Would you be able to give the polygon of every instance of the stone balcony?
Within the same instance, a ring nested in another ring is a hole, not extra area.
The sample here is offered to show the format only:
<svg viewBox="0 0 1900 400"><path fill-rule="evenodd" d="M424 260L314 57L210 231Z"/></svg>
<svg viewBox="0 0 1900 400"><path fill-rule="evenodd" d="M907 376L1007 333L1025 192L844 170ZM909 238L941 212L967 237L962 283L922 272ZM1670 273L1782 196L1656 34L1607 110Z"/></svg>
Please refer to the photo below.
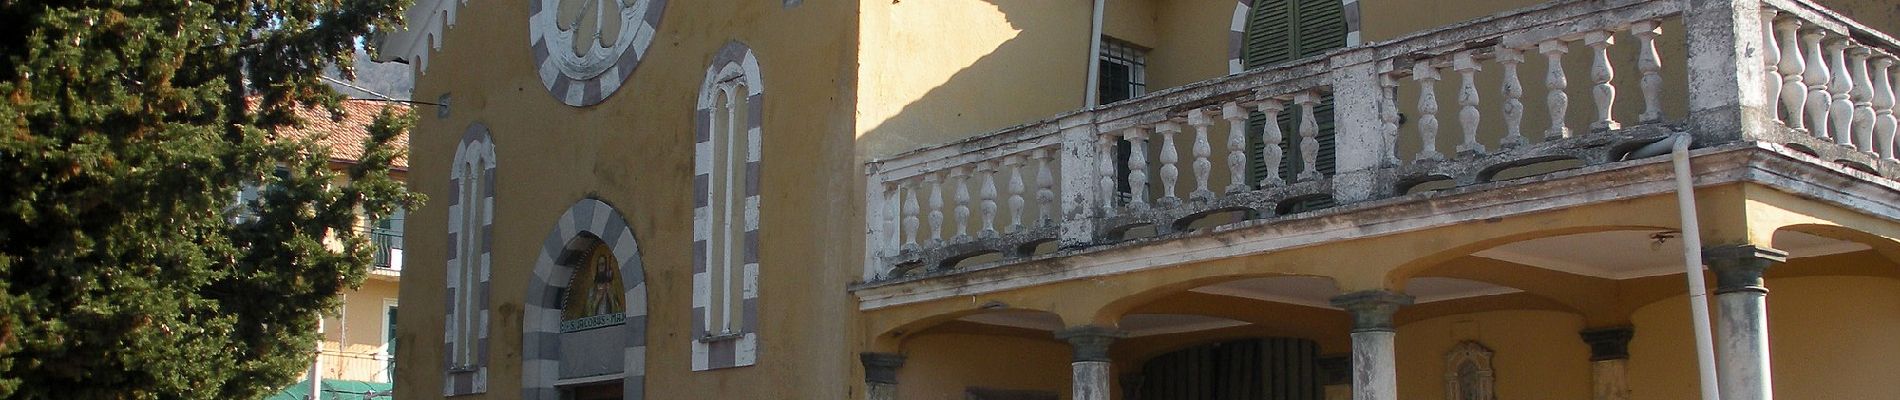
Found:
<svg viewBox="0 0 1900 400"><path fill-rule="evenodd" d="M1695 2L1668 0L1558 1L1181 87L866 163L867 248L863 281L853 287L867 308L982 290L971 286L1020 286L1141 266L1180 264L1391 231L1488 218L1420 205L1421 201L1458 196L1472 208L1515 213L1566 206L1558 197L1618 198L1662 191L1629 189L1667 169L1666 144L1672 136L1692 137L1698 160L1714 161L1697 183L1801 179L1807 168L1853 177L1835 203L1895 210L1900 164L1895 158L1895 85L1900 85L1900 41L1805 0L1767 0L1756 10L1693 9ZM1289 130L1270 123L1259 133L1244 129L1251 114L1275 121L1282 114L1297 115ZM1326 166L1317 150L1328 113L1335 154ZM1250 164L1280 165L1285 159L1291 173L1249 173ZM1034 263L1039 280L1002 271ZM1299 141L1296 154L1281 154L1278 143ZM1127 142L1128 156L1116 157L1118 142ZM1266 143L1265 150L1250 151L1248 142ZM1143 246L1167 251L1124 251Z"/></svg>

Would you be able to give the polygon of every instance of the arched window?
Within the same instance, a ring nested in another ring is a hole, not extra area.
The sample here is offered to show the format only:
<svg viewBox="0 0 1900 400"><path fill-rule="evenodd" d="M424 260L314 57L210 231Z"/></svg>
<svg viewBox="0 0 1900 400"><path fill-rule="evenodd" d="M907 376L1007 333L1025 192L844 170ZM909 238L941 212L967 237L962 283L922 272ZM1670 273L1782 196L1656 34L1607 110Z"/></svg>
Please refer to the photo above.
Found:
<svg viewBox="0 0 1900 400"><path fill-rule="evenodd" d="M1237 65L1247 69L1267 67L1318 55L1353 44L1351 19L1342 0L1252 0L1241 5L1245 13L1243 42L1237 48ZM1259 139L1268 122L1263 113L1253 113L1248 120L1249 182L1259 182L1268 175L1270 169L1277 169L1278 176L1287 181L1296 180L1302 169L1300 139L1282 140L1280 146L1282 156L1278 165L1267 165L1264 142ZM1318 128L1317 172L1329 177L1335 170L1333 101L1330 95L1323 95L1314 108L1315 122ZM1279 113L1276 123L1281 127L1280 132L1298 132L1300 112ZM1291 212L1327 207L1332 204L1331 199L1321 198L1295 204Z"/></svg>
<svg viewBox="0 0 1900 400"><path fill-rule="evenodd" d="M448 233L450 256L446 268L446 295L449 299L445 322L445 366L447 370L443 389L445 396L485 392L489 312L488 308L491 239L493 212L495 158L492 140L484 126L477 124L469 128L457 147L451 172Z"/></svg>
<svg viewBox="0 0 1900 400"><path fill-rule="evenodd" d="M757 355L759 250L761 165L761 137L763 94L758 62L748 47L735 42L727 45L715 55L700 93L697 114L695 155L694 308L693 369L697 371L755 364Z"/></svg>

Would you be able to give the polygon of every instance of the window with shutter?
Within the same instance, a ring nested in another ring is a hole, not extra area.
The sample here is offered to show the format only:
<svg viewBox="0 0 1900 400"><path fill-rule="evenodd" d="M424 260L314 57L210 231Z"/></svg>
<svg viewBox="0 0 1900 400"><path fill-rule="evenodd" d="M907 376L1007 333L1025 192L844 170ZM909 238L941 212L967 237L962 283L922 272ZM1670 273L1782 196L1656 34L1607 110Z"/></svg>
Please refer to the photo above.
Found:
<svg viewBox="0 0 1900 400"><path fill-rule="evenodd" d="M1276 65L1345 47L1347 43L1347 25L1341 0L1255 0L1248 16L1243 59L1244 66L1249 69ZM1263 114L1253 113L1248 120L1249 160L1249 181L1258 183L1267 173L1266 168L1277 168L1284 179L1292 180L1303 167L1300 157L1300 139L1297 132L1299 113L1296 106L1290 106L1287 112L1281 113L1277 121L1285 135L1281 144L1284 156L1279 166L1268 166L1264 160L1264 144L1259 138L1266 122ZM1314 112L1319 131L1317 138L1320 145L1316 167L1320 172L1329 176L1334 173L1334 126L1332 97L1328 95L1321 98ZM1296 212L1332 206L1331 199L1317 199L1295 204L1289 212Z"/></svg>
<svg viewBox="0 0 1900 400"><path fill-rule="evenodd" d="M1146 94L1145 71L1145 49L1128 42L1109 37L1103 36L1098 60L1100 72L1098 79L1098 104L1109 104L1141 96ZM1116 178L1118 192L1125 196L1131 191L1127 179L1130 172L1127 161L1130 156L1131 150L1127 141L1117 140L1116 145Z"/></svg>

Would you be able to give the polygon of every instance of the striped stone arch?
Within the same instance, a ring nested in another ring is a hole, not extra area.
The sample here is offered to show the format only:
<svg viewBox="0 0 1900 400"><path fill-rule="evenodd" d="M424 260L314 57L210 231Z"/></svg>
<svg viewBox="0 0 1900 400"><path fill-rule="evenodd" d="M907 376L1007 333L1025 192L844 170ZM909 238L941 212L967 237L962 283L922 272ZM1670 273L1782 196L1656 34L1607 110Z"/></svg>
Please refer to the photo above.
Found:
<svg viewBox="0 0 1900 400"><path fill-rule="evenodd" d="M762 116L764 91L759 63L751 49L736 41L727 44L713 57L700 93L696 115L695 171L693 261L694 292L693 303L692 368L696 371L754 365L757 359L759 246ZM743 255L741 303L736 318L738 327L733 334L714 336L707 331L708 305L712 303L710 264L712 257L712 180L715 140L727 140L715 137L713 118L720 88L731 83L742 83L746 96L747 144L743 187L743 241L738 245Z"/></svg>
<svg viewBox="0 0 1900 400"><path fill-rule="evenodd" d="M527 288L524 307L522 350L523 400L560 400L561 396L556 384L561 378L562 346L561 340L562 302L577 264L595 243L604 243L610 248L617 263L624 288L625 322L620 328L625 345L622 352L623 399L638 400L643 398L647 342L647 286L637 240L622 215L609 204L590 198L575 202L557 221L555 226L544 240Z"/></svg>
<svg viewBox="0 0 1900 400"><path fill-rule="evenodd" d="M1244 69L1243 57L1244 53L1247 23L1252 6L1256 0L1238 0L1235 13L1232 18L1230 28L1230 38L1228 67L1230 74L1241 73ZM1352 47L1362 43L1362 26L1359 0L1342 0L1344 17L1347 26L1346 47Z"/></svg>
<svg viewBox="0 0 1900 400"><path fill-rule="evenodd" d="M486 392L489 354L489 298L490 291L493 212L496 164L494 145L490 132L484 125L477 123L469 126L458 144L451 173L448 206L449 222L447 231L448 249L446 272L445 348L443 394L449 396ZM461 331L457 321L469 315L474 342L469 355L465 357L455 354ZM466 183L475 183L478 193L473 193L473 202L464 199ZM475 207L474 226L466 226L468 207ZM476 285L465 287L463 276L476 273ZM473 300L466 303L458 301L466 291L473 291ZM478 178L469 176L471 170L480 171ZM475 252L466 251L469 246L475 247ZM465 235L476 235L471 241Z"/></svg>

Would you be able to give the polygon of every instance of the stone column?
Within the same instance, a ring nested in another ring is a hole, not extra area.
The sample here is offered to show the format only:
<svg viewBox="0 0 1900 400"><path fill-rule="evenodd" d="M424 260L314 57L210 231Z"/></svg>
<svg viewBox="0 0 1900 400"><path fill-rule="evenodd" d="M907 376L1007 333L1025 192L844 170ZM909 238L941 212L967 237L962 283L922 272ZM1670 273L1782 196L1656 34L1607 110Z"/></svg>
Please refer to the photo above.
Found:
<svg viewBox="0 0 1900 400"><path fill-rule="evenodd" d="M1775 249L1752 245L1735 245L1704 249L1704 261L1715 275L1717 283L1716 295L1718 315L1714 330L1718 362L1719 389L1721 397L1726 400L1768 400L1773 398L1765 298L1768 292L1763 284L1762 275L1769 266L1786 260L1788 253Z"/></svg>
<svg viewBox="0 0 1900 400"><path fill-rule="evenodd" d="M1056 338L1069 342L1073 348L1072 365L1072 400L1109 400L1111 396L1109 347L1114 340L1123 336L1122 332L1109 328L1091 325L1071 328L1055 333Z"/></svg>
<svg viewBox="0 0 1900 400"><path fill-rule="evenodd" d="M865 375L867 399L872 400L897 400L897 373L905 361L905 357L897 354L865 352L860 354L860 360L864 367Z"/></svg>
<svg viewBox="0 0 1900 400"><path fill-rule="evenodd" d="M1581 331L1581 338L1590 346L1591 351L1593 400L1628 400L1630 396L1627 379L1628 345L1633 336L1633 327L1615 327Z"/></svg>
<svg viewBox="0 0 1900 400"><path fill-rule="evenodd" d="M1396 377L1395 334L1392 318L1399 307L1411 304L1413 300L1411 296L1384 290L1369 290L1345 294L1332 298L1331 303L1351 313L1355 322L1351 335L1352 344L1353 400L1394 400L1398 398Z"/></svg>

